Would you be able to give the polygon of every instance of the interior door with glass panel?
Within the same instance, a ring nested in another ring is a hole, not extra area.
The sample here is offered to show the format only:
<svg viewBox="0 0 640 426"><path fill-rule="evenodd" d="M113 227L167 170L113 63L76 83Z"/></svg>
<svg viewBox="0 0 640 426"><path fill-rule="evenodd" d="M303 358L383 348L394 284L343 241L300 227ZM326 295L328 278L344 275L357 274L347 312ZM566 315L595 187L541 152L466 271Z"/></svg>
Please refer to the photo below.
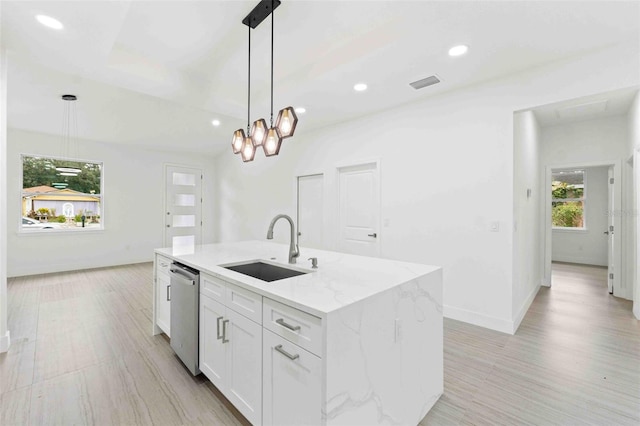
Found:
<svg viewBox="0 0 640 426"><path fill-rule="evenodd" d="M165 230L164 247L173 247L174 253L191 253L196 244L201 244L202 234L202 173L201 169L167 165L165 171Z"/></svg>

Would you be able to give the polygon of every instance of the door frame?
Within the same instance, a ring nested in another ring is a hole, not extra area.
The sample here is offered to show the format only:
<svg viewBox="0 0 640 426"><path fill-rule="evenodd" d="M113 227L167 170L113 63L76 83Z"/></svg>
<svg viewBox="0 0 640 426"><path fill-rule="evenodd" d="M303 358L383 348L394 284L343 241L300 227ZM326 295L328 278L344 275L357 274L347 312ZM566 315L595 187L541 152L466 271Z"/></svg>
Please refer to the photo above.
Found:
<svg viewBox="0 0 640 426"><path fill-rule="evenodd" d="M340 244L340 211L341 207L340 202L340 171L343 169L370 165L374 164L377 176L377 185L378 207L376 229L377 236L376 241L375 253L378 258L381 254L381 248L383 237L381 230L382 218L382 183L381 158L377 158L358 160L336 163L333 174L334 188L334 200L336 208L335 211L335 222L333 238L335 242L335 249L339 252Z"/></svg>
<svg viewBox="0 0 640 426"><path fill-rule="evenodd" d="M317 172L297 173L294 180L294 206L296 230L296 241L298 241L299 233L299 224L300 226L299 217L299 179L305 177L318 176L322 176L323 192L322 231L322 245L323 249L327 249L327 234L324 230L329 229L328 224L327 204L326 200L328 199L326 172L322 171L315 171Z"/></svg>
<svg viewBox="0 0 640 426"><path fill-rule="evenodd" d="M614 195L614 211L618 212L622 211L622 184L621 173L622 169L620 160L610 160L606 161L571 163L566 163L546 165L544 173L544 206L542 206L543 213L544 244L543 285L551 288L552 246L551 192L548 190L551 186L552 169L574 169L596 167L613 167L614 181L613 187ZM625 298L627 290L622 279L622 238L615 238L613 250L614 262L613 296L620 297ZM616 235L621 236L625 233L622 221L616 221L615 230ZM610 215L616 212L609 212Z"/></svg>

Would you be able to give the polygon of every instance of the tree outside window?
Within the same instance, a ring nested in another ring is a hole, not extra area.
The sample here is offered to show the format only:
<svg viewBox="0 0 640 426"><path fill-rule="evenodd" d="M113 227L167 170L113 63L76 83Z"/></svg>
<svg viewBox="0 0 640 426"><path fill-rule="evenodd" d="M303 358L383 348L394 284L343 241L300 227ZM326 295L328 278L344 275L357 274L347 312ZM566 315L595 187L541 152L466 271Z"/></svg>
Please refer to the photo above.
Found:
<svg viewBox="0 0 640 426"><path fill-rule="evenodd" d="M585 217L585 170L564 170L558 171L552 173L552 226L558 228L567 228L582 229L586 228Z"/></svg>

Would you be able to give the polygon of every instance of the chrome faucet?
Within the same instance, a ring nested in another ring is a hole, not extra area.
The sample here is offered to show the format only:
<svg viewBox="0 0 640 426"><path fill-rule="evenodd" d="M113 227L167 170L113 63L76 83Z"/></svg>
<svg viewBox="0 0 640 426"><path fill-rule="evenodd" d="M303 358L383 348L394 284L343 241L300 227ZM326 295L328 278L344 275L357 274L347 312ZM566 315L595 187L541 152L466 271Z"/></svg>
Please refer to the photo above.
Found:
<svg viewBox="0 0 640 426"><path fill-rule="evenodd" d="M288 262L291 264L296 264L296 259L300 254L297 242L295 242L295 226L292 219L288 215L280 214L273 218L269 226L267 234L267 239L273 239L273 229L275 224L279 219L284 218L289 222L291 231L291 235L289 253L289 258Z"/></svg>

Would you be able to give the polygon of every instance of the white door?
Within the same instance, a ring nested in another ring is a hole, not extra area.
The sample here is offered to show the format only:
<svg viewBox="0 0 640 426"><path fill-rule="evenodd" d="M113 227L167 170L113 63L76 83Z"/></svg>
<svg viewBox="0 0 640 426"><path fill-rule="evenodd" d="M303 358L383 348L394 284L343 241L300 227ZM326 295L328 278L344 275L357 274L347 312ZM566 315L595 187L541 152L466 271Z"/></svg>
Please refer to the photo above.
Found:
<svg viewBox="0 0 640 426"><path fill-rule="evenodd" d="M194 246L201 243L202 225L202 171L199 169L167 165L165 173L165 208L165 247L172 247L175 254L192 253Z"/></svg>
<svg viewBox="0 0 640 426"><path fill-rule="evenodd" d="M297 208L298 240L300 246L320 249L324 248L323 239L324 186L324 178L322 174L317 175L299 176L297 184L298 204Z"/></svg>
<svg viewBox="0 0 640 426"><path fill-rule="evenodd" d="M222 334L223 322L226 318L224 317L226 308L220 303L205 295L200 294L199 343L199 368L215 386L223 392L225 388L226 374L226 344L223 343Z"/></svg>
<svg viewBox="0 0 640 426"><path fill-rule="evenodd" d="M227 325L226 336L228 340L226 344L226 361L227 377L225 394L231 403L254 425L262 425L262 326L256 323L230 309L227 309L226 318L230 320Z"/></svg>
<svg viewBox="0 0 640 426"><path fill-rule="evenodd" d="M379 187L379 172L377 162L362 165L339 168L339 247L341 251L354 254L369 256L379 256L379 222L380 210Z"/></svg>
<svg viewBox="0 0 640 426"><path fill-rule="evenodd" d="M616 278L616 274L614 270L615 260L615 226L616 228L615 219L615 215L612 213L615 212L614 177L614 171L613 167L609 167L608 172L608 209L610 213L608 215L608 229L604 231L608 236L608 277L607 281L608 285L608 291L612 294Z"/></svg>
<svg viewBox="0 0 640 426"><path fill-rule="evenodd" d="M321 424L321 388L322 362L320 358L266 329L263 329L264 348L263 359L263 425L286 426L317 425Z"/></svg>

